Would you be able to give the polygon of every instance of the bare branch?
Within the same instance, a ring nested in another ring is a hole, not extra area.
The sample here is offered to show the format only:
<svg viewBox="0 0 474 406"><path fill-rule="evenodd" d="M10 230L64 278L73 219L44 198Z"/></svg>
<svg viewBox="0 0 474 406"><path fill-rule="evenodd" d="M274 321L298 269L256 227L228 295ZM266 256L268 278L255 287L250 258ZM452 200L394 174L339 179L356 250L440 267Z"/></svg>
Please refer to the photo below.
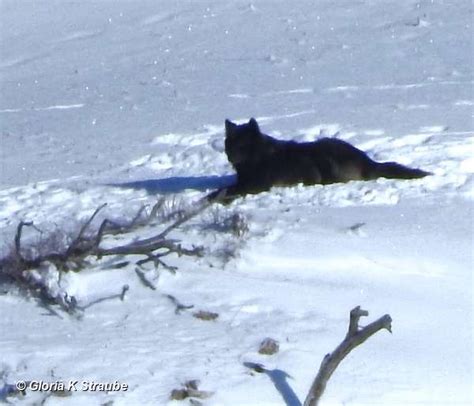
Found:
<svg viewBox="0 0 474 406"><path fill-rule="evenodd" d="M148 217L149 222L150 221L157 216L158 211L163 207L166 200L165 198L162 198L158 200L152 208L152 209Z"/></svg>
<svg viewBox="0 0 474 406"><path fill-rule="evenodd" d="M104 203L95 210L94 212L90 217L83 225L80 230L77 236L72 242L67 250L65 254L66 257L69 257L79 245L83 240L84 233L85 233L92 222L97 215L107 204L108 203Z"/></svg>
<svg viewBox="0 0 474 406"><path fill-rule="evenodd" d="M202 200L200 202L194 210L190 210L189 212L185 214L175 222L168 227L156 237L162 238L166 237L167 234L174 229L175 229L184 223L196 216L210 206L213 202L214 201L210 201Z"/></svg>
<svg viewBox="0 0 474 406"><path fill-rule="evenodd" d="M142 283L145 286L153 290L155 290L157 289L155 285L149 280L146 277L144 272L137 267L136 269L135 267L135 271L139 279Z"/></svg>
<svg viewBox="0 0 474 406"><path fill-rule="evenodd" d="M135 263L139 266L141 266L148 262L153 262L156 269L160 265L164 268L174 274L176 273L177 267L168 265L163 261L160 258L167 255L171 253L172 252L165 252L167 253L159 254L147 254L147 258L138 261Z"/></svg>
<svg viewBox="0 0 474 406"><path fill-rule="evenodd" d="M83 306L78 306L76 307L82 311L84 311L90 307L103 302L106 301L112 300L119 299L122 301L124 301L126 293L128 292L129 288L127 284L123 285L120 293L114 294L96 299Z"/></svg>
<svg viewBox="0 0 474 406"><path fill-rule="evenodd" d="M203 251L201 247L196 247L192 249L185 249L175 240L170 240L164 239L159 235L150 238L136 241L120 246L109 248L97 248L96 252L94 252L98 257L114 255L145 255L147 256L154 251L161 249L165 249L166 253L171 252L177 253L178 255L201 256Z"/></svg>
<svg viewBox="0 0 474 406"><path fill-rule="evenodd" d="M358 325L359 321L362 316L368 316L368 311L360 309L360 305L350 311L350 322L348 332L346 337L350 337L354 335L358 332Z"/></svg>
<svg viewBox="0 0 474 406"><path fill-rule="evenodd" d="M149 215L143 216L143 214L147 208L147 205L142 205L137 212L132 220L127 224L122 224L106 219L102 223L99 229L97 237L98 241L96 245L98 246L104 234L110 235L111 234L122 234L130 232L139 227L142 227L149 224L156 216L159 209L163 206L165 198L161 198L153 207Z"/></svg>
<svg viewBox="0 0 474 406"><path fill-rule="evenodd" d="M33 222L27 222L21 221L18 226L14 241L15 241L15 245L16 255L18 259L19 260L24 263L28 262L27 261L23 256L21 252L21 239L23 227L28 226L33 226Z"/></svg>
<svg viewBox="0 0 474 406"><path fill-rule="evenodd" d="M135 216L132 220L130 224L130 228L132 228L139 223L141 216L142 218L142 213L145 211L147 206L145 205L143 205L138 211Z"/></svg>
<svg viewBox="0 0 474 406"><path fill-rule="evenodd" d="M159 199L147 216L143 214L147 206L141 207L131 221L124 225L107 219L103 220L99 228L95 233L89 232L93 221L106 204L100 205L81 227L77 235L69 245L56 252L50 250L29 258L22 247L22 233L25 227L31 227L34 223L23 221L18 225L14 239L14 248L10 254L0 260L0 271L27 292L46 305L56 304L69 313L75 312L79 308L74 298L69 298L61 294L53 293L48 285L40 278L31 273L24 271L38 268L47 263L54 265L59 273L70 270L81 270L86 264L89 257L115 256L140 255L146 257L135 262L138 266L151 261L157 266L161 266L174 273L177 268L164 263L163 257L173 254L177 255L198 256L203 255L203 247L183 248L178 240L166 238L169 233L207 208L212 203L202 200L191 210L181 216L157 235L126 244L104 249L100 246L106 234L126 234L138 227L148 225L157 215L159 210L163 207L165 199ZM176 311L188 308L179 304Z"/></svg>
<svg viewBox="0 0 474 406"><path fill-rule="evenodd" d="M368 316L368 312L358 306L350 312L350 319L349 328L345 338L333 352L324 357L317 375L312 384L303 406L317 406L320 399L326 387L328 381L342 360L355 348L367 340L371 336L380 330L385 329L391 332L391 317L387 314L363 328L359 329L358 323L361 316Z"/></svg>
<svg viewBox="0 0 474 406"><path fill-rule="evenodd" d="M226 187L219 189L216 190L205 196L203 199L211 204L214 203L219 203L225 205L230 204L234 199L238 197L238 195L232 193L232 186L230 187Z"/></svg>
<svg viewBox="0 0 474 406"><path fill-rule="evenodd" d="M178 314L182 311L184 310L188 310L194 308L194 305L184 305L177 299L173 295L167 294L164 296L167 298L176 306L175 313Z"/></svg>

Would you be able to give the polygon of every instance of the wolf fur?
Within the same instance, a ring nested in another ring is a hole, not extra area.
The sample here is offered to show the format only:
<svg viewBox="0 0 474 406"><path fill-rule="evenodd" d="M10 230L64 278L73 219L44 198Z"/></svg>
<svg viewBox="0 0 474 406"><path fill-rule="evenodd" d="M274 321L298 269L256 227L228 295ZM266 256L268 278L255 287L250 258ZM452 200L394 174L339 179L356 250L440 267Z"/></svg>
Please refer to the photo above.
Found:
<svg viewBox="0 0 474 406"><path fill-rule="evenodd" d="M289 186L301 183L305 185L338 183L354 180L371 180L381 177L397 179L412 179L421 178L431 173L419 169L411 168L395 162L377 162L373 160L364 152L344 141L334 138L323 138L317 141L300 143L293 141L287 141L279 140L262 133L256 120L252 117L247 124L238 125L228 120L225 121L225 151L229 161L237 172L237 184L226 189L224 193L227 198L238 195L253 194L268 190L273 186ZM219 192L222 197L223 191L215 191L214 196Z"/></svg>

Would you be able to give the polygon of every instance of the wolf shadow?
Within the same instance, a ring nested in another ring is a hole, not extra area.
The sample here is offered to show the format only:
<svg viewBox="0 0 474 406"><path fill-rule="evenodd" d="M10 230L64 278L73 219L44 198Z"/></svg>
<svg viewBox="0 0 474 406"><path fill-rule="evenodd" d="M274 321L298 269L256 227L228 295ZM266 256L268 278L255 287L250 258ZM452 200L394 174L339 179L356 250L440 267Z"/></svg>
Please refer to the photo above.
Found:
<svg viewBox="0 0 474 406"><path fill-rule="evenodd" d="M188 189L191 189L201 191L206 191L218 188L219 190L234 185L236 182L236 175L224 175L220 176L212 175L210 176L188 176L178 177L178 176L160 179L149 179L132 181L128 182L109 184L109 186L135 189L140 190L144 190L150 194L169 194L178 193Z"/></svg>

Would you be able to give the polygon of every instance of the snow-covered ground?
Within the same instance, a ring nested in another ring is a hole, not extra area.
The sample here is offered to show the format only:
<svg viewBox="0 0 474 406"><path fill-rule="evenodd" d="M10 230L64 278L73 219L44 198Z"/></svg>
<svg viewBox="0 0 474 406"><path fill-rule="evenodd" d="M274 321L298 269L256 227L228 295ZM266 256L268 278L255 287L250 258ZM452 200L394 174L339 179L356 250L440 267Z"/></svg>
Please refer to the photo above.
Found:
<svg viewBox="0 0 474 406"><path fill-rule="evenodd" d="M42 230L73 229L103 203L109 203L101 217L130 218L144 204L152 204L163 194L186 205L197 201L208 191L234 180L223 149L223 119L240 120L256 117L264 132L283 139L312 140L322 135L335 135L365 150L377 160L393 160L433 172L434 176L412 181L381 180L324 186L279 188L206 211L172 234L186 244L203 244L208 254L202 258L169 258L179 268L175 275L161 268L147 272L158 290L147 289L139 280L132 265L117 270L111 261L98 261L80 273L67 273L58 286L84 306L119 292L128 283L126 299L99 302L86 310L81 320L61 313L58 318L9 287L0 294L0 386L21 380L121 382L129 385L127 392L75 392L69 397L48 396L45 405L173 405L191 403L168 400L171 391L196 378L202 390L215 392L204 405L300 405L325 353L333 350L346 334L349 310L358 305L370 311L368 322L388 312L393 317L393 334L380 332L346 358L329 382L322 405L470 405L473 401L473 317L472 313L474 142L473 107L473 3L467 0L253 1L41 1L0 0L0 248L5 255L13 241L15 229L20 220L32 220ZM237 213L247 220L248 230L241 238L218 228L215 222ZM280 341L280 351L271 357L257 354L259 344L267 336ZM42 401L47 393L29 392L26 397L8 401L24 405ZM207 322L191 316L196 309L219 313L217 320ZM195 308L177 314L168 294ZM262 363L269 372L258 374L245 367L244 362ZM137 231L135 237L157 233L162 225Z"/></svg>

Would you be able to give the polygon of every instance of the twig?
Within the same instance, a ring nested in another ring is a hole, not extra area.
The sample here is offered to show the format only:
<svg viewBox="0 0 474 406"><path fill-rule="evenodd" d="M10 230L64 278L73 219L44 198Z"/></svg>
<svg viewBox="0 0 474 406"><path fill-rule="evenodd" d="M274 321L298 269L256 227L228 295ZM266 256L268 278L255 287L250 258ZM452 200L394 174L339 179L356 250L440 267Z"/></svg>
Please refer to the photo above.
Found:
<svg viewBox="0 0 474 406"><path fill-rule="evenodd" d="M147 205L143 205L137 212L133 219L131 220L129 224L122 224L106 219L102 223L99 229L97 236L96 247L100 244L103 235L117 234L121 234L133 231L135 228L148 225L156 216L159 209L163 206L165 199L161 198L153 207L149 215L143 216L143 212L147 209Z"/></svg>
<svg viewBox="0 0 474 406"><path fill-rule="evenodd" d="M150 281L147 279L144 272L138 268L135 268L135 271L139 279L145 287L147 287L153 290L155 290L157 289L155 285Z"/></svg>
<svg viewBox="0 0 474 406"><path fill-rule="evenodd" d="M94 254L100 257L112 255L146 255L147 257L153 252L160 249L166 250L166 254L171 253L175 253L179 255L196 256L201 256L203 253L203 247L194 247L190 249L183 248L176 240L166 239L161 233L149 238L136 241L120 246L109 248L97 248ZM160 256L164 256L163 252Z"/></svg>
<svg viewBox="0 0 474 406"><path fill-rule="evenodd" d="M350 312L350 319L348 331L345 338L333 352L324 357L317 375L312 384L303 406L317 406L320 399L326 387L328 381L339 364L353 349L363 343L371 336L380 330L385 329L391 332L391 317L387 314L363 328L359 329L358 323L362 316L368 316L368 311L360 309L359 305Z"/></svg>
<svg viewBox="0 0 474 406"><path fill-rule="evenodd" d="M203 198L204 201L206 201L211 204L214 203L219 203L225 205L231 203L234 199L238 197L238 195L232 193L232 187L225 187L218 189L210 193Z"/></svg>
<svg viewBox="0 0 474 406"><path fill-rule="evenodd" d="M125 296L126 294L129 289L129 285L123 285L120 293L114 294L96 299L83 306L76 306L79 310L84 311L88 308L95 305L103 302L106 301L112 300L119 299L124 302Z"/></svg>
<svg viewBox="0 0 474 406"><path fill-rule="evenodd" d="M25 222L21 221L18 226L14 241L15 241L15 248L17 257L21 262L25 262L25 260L22 255L21 252L21 240L22 230L24 226L30 226L34 223L30 222Z"/></svg>
<svg viewBox="0 0 474 406"><path fill-rule="evenodd" d="M175 313L178 314L182 311L184 310L188 310L194 308L194 305L184 305L176 299L173 295L167 294L164 296L166 297L176 306Z"/></svg>
<svg viewBox="0 0 474 406"><path fill-rule="evenodd" d="M185 214L174 223L172 224L157 236L159 238L165 238L168 233L182 224L188 221L203 211L213 203L212 201L203 201L201 200L200 204L196 209L192 210Z"/></svg>
<svg viewBox="0 0 474 406"><path fill-rule="evenodd" d="M22 255L21 250L21 239L23 228L24 227L32 227L39 231L34 225L32 221L28 222L22 221L18 225L16 234L14 239L16 256L19 261L24 264L28 264L33 261L27 259Z"/></svg>
<svg viewBox="0 0 474 406"><path fill-rule="evenodd" d="M159 258L161 258L173 252L169 251L162 254L148 254L146 258L138 261L135 263L139 266L143 266L142 265L148 262L153 262L156 269L160 265L167 270L174 274L176 273L177 267L173 266L167 264Z"/></svg>
<svg viewBox="0 0 474 406"><path fill-rule="evenodd" d="M144 212L147 206L145 205L143 205L138 211L135 216L132 220L130 226L130 228L132 228L137 224L138 224L143 212Z"/></svg>
<svg viewBox="0 0 474 406"><path fill-rule="evenodd" d="M156 217L158 212L163 206L166 200L165 198L162 198L158 200L152 208L152 209L148 217L148 218L149 223L152 219Z"/></svg>
<svg viewBox="0 0 474 406"><path fill-rule="evenodd" d="M70 245L66 251L65 256L68 257L76 250L79 245L83 240L83 236L86 231L92 222L93 220L97 215L107 204L108 203L105 203L98 207L90 217L83 225L80 230L76 238L72 241Z"/></svg>

